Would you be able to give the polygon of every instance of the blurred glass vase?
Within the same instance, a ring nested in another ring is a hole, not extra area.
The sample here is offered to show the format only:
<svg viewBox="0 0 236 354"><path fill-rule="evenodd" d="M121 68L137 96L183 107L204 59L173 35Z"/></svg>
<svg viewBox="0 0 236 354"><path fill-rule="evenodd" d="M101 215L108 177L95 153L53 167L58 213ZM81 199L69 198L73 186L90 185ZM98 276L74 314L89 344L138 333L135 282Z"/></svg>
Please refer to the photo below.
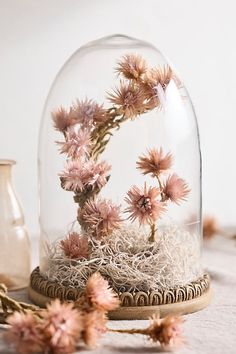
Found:
<svg viewBox="0 0 236 354"><path fill-rule="evenodd" d="M16 162L12 160L0 160L0 282L5 284L9 290L14 290L26 287L28 285L30 272L30 245L28 232L25 226L23 212L20 204L16 196L14 188L12 184L11 175L11 168Z"/></svg>

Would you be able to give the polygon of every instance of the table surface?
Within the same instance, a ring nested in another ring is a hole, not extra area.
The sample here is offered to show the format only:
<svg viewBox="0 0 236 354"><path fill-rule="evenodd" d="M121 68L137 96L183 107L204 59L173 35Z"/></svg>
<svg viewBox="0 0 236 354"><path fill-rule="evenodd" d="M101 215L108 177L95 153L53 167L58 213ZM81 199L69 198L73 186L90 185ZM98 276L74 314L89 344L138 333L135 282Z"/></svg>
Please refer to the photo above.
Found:
<svg viewBox="0 0 236 354"><path fill-rule="evenodd" d="M186 344L176 352L182 354L236 354L236 245L235 241L225 239L219 236L204 245L203 254L203 261L206 269L210 274L212 279L213 297L212 302L209 307L197 313L185 316L184 331L186 339ZM86 351L83 347L78 353L103 354L121 353L128 354L147 354L159 352L163 352L162 350L145 339L140 335L129 335L109 333L102 339L99 347L94 350ZM122 328L145 327L149 321L109 321L109 328ZM15 352L5 344L2 338L3 330L0 330L0 353L6 354ZM15 298L28 301L26 289L12 294ZM36 255L36 247L34 247L33 255ZM34 256L34 261L38 258Z"/></svg>

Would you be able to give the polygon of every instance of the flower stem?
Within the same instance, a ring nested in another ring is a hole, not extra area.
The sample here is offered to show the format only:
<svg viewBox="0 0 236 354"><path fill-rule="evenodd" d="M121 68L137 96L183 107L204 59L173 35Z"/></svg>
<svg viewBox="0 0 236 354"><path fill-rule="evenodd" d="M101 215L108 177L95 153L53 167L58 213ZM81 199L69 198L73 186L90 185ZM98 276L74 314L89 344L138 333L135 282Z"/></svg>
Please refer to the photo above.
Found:
<svg viewBox="0 0 236 354"><path fill-rule="evenodd" d="M2 306L3 312L4 312L1 317L0 320L1 323L5 322L5 318L11 313L15 311L20 312L26 313L28 311L32 312L36 314L39 314L41 310L36 306L22 302L19 302L11 298L6 294L7 290L5 286L5 285L0 283L0 302Z"/></svg>
<svg viewBox="0 0 236 354"><path fill-rule="evenodd" d="M151 224L150 223L150 228L151 230L150 235L148 240L150 241L148 242L154 242L156 241L156 237L157 229L155 223Z"/></svg>
<svg viewBox="0 0 236 354"><path fill-rule="evenodd" d="M107 328L108 333L109 332L118 333L136 334L139 334L146 335L147 333L146 329L111 329Z"/></svg>
<svg viewBox="0 0 236 354"><path fill-rule="evenodd" d="M163 186L159 175L157 173L156 177L159 185L159 188L161 192L161 201L164 202L165 200L165 196L163 192Z"/></svg>

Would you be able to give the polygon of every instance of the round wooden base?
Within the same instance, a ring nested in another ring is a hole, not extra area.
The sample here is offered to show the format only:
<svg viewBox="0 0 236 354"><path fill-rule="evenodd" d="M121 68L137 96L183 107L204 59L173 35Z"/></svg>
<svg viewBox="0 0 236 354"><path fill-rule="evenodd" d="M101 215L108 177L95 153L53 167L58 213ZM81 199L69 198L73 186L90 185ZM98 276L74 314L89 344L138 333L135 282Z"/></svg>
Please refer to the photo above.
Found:
<svg viewBox="0 0 236 354"><path fill-rule="evenodd" d="M205 274L196 281L188 284L184 286L178 287L172 289L156 291L146 293L142 292L131 293L127 292L119 294L121 305L118 309L109 313L109 318L116 320L124 320L147 319L157 312L162 317L163 317L169 314L178 314L182 315L198 311L206 307L210 302L212 293L210 287L210 280L208 275ZM67 288L49 280L43 278L39 271L38 267L31 273L31 280L29 288L29 296L32 301L39 306L43 307L55 298L59 298L63 301L72 301L78 298L82 291L78 289Z"/></svg>

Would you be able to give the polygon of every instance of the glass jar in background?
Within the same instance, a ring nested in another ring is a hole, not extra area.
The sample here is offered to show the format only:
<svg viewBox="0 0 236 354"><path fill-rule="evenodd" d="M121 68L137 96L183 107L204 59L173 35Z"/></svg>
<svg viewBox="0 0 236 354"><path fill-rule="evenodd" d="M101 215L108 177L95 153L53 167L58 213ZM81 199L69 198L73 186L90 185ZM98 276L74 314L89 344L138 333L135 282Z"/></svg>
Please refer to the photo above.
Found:
<svg viewBox="0 0 236 354"><path fill-rule="evenodd" d="M12 167L16 162L12 160L8 160L0 159L0 282L5 284L9 290L17 290L28 286L30 271L30 245L28 232L25 225L23 212L20 204L16 196L14 188L12 184L11 173Z"/></svg>

